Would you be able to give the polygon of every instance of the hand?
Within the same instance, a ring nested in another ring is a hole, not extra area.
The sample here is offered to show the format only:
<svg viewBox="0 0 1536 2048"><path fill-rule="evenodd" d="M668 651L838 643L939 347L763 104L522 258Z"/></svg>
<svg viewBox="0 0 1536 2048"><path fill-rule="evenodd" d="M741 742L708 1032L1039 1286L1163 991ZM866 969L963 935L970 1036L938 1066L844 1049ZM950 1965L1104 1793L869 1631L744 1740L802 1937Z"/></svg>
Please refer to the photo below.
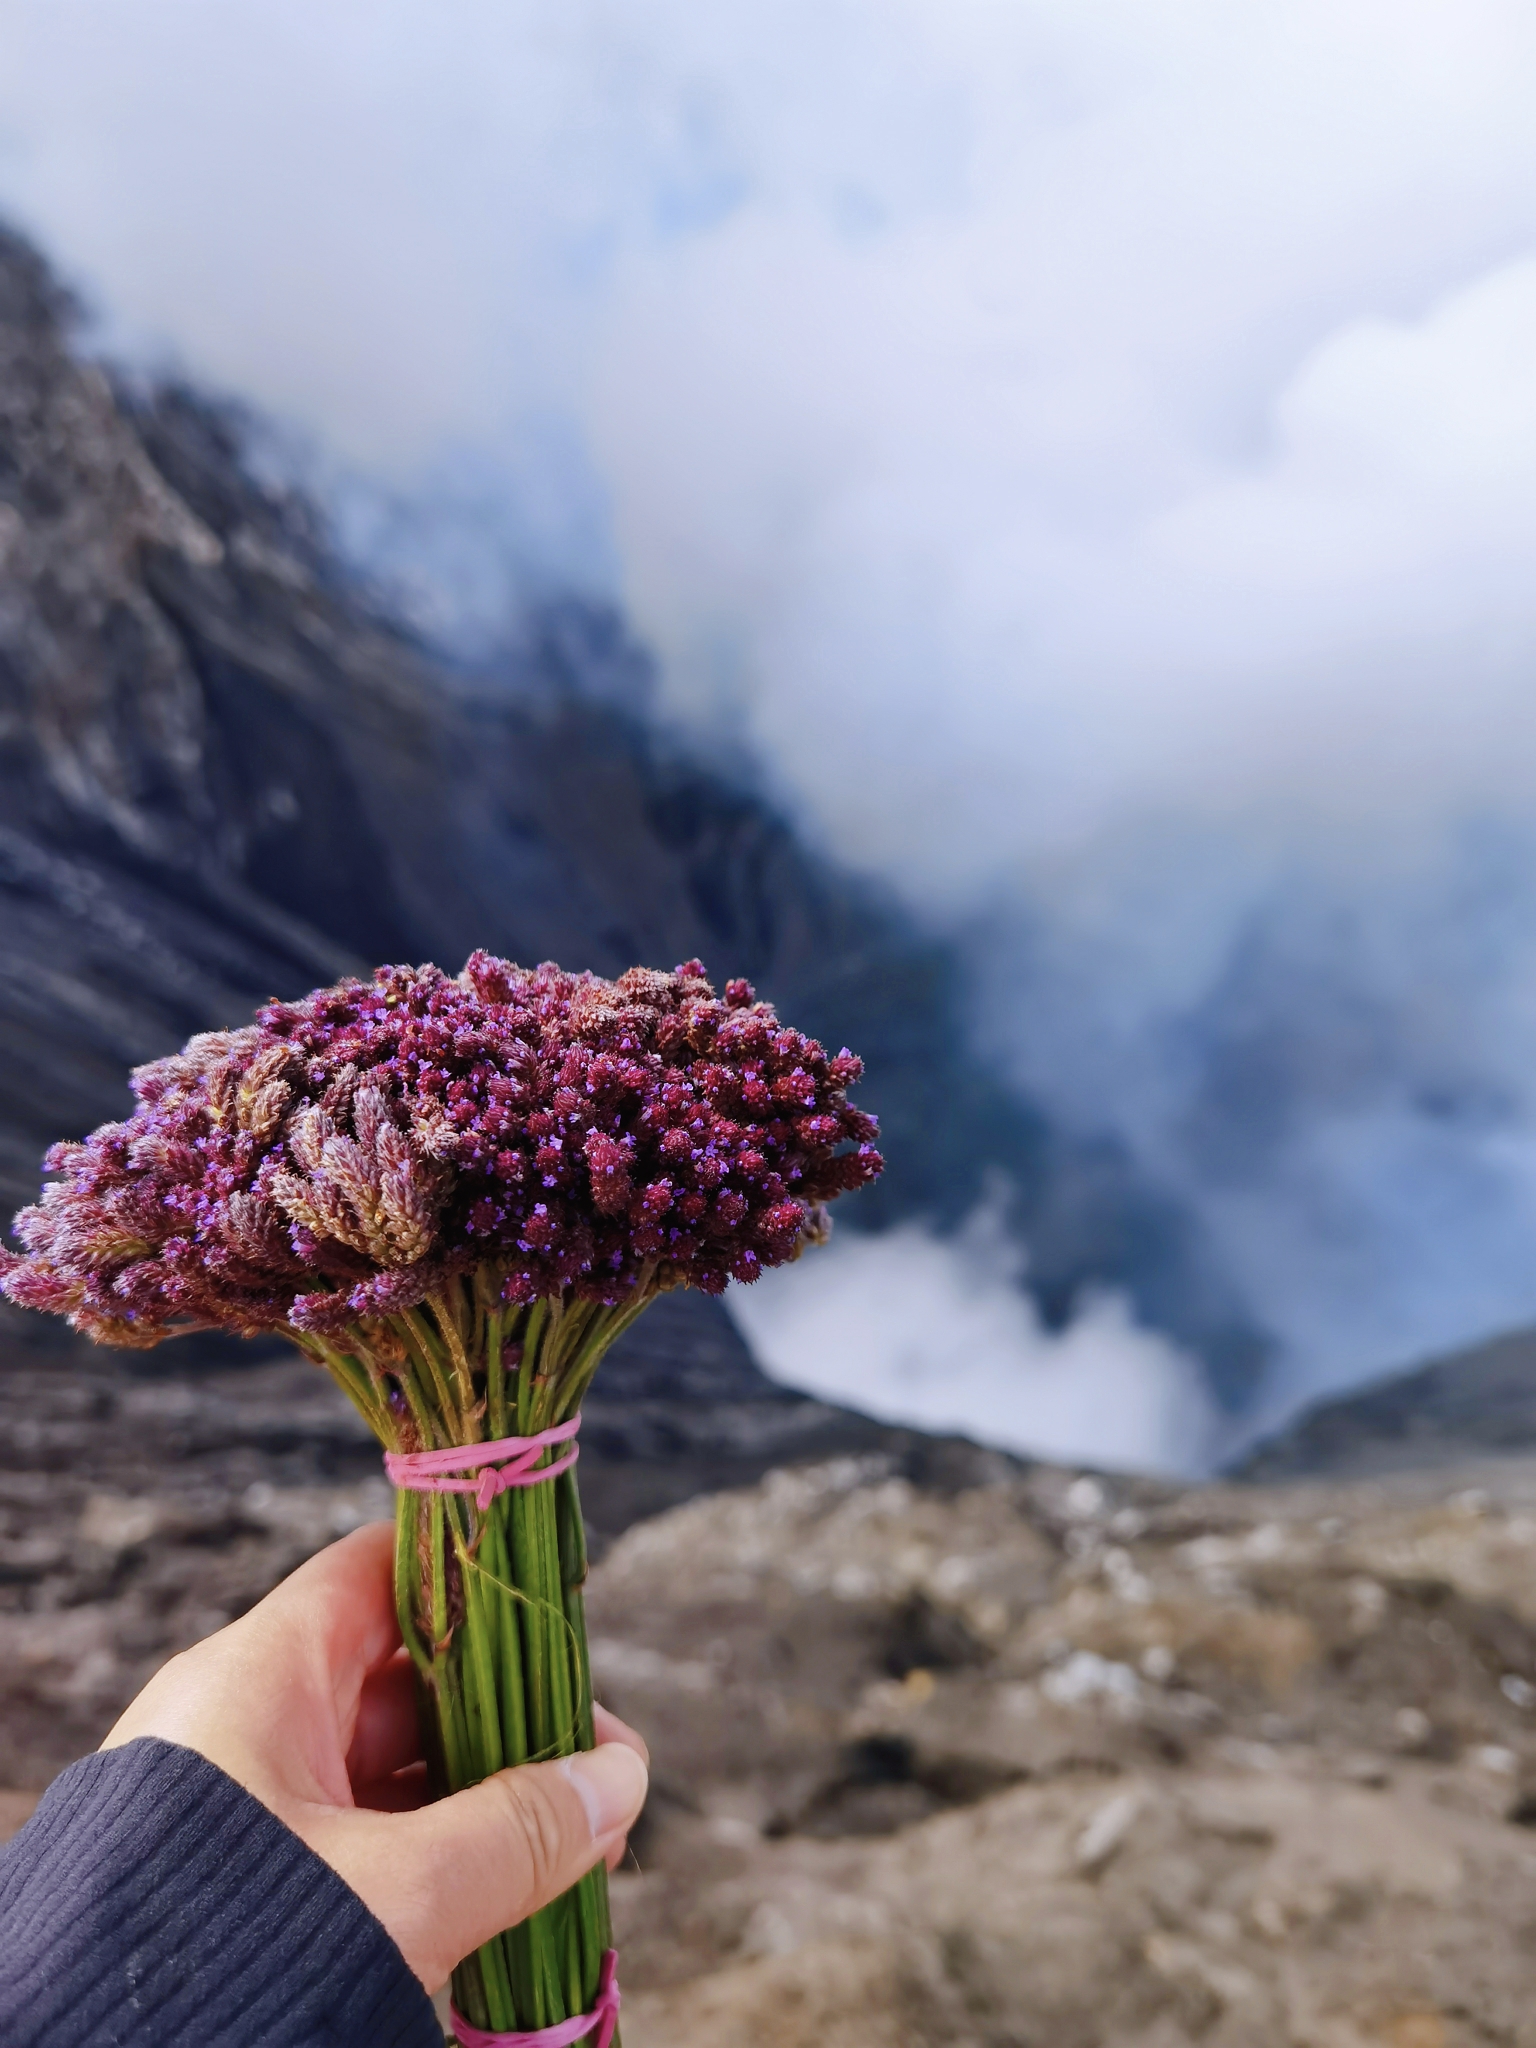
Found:
<svg viewBox="0 0 1536 2048"><path fill-rule="evenodd" d="M385 1524L359 1530L310 1560L242 1618L167 1662L108 1734L103 1749L151 1735L198 1751L254 1795L339 1874L388 1931L429 1993L438 1990L465 1954L559 1895L601 1859L615 1866L646 1795L648 1754L641 1738L600 1707L596 1711L597 1749L555 1762L522 1765L435 1803L427 1802L412 1669L396 1623L392 1589L393 1531Z"/></svg>

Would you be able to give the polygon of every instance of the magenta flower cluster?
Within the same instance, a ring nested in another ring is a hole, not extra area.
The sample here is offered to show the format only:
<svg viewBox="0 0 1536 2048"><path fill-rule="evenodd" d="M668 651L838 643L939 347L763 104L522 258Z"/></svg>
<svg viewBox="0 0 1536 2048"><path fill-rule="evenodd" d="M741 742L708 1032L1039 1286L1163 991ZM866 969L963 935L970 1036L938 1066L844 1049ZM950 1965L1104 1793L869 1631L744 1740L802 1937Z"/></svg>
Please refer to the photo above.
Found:
<svg viewBox="0 0 1536 2048"><path fill-rule="evenodd" d="M564 1293L617 1305L651 1284L690 1284L712 1294L790 1258L826 1228L823 1203L880 1172L873 1119L846 1101L862 1064L789 1028L739 980L718 999L696 960L668 973L636 968L613 981L474 954L457 979L434 967L394 967L261 1010L254 1026L194 1038L182 1053L137 1070L131 1117L50 1151L44 1197L15 1220L24 1256L0 1252L0 1289L17 1304L57 1312L104 1341L145 1346L182 1327L334 1331L351 1321L414 1308L450 1276L489 1263L509 1304Z"/></svg>

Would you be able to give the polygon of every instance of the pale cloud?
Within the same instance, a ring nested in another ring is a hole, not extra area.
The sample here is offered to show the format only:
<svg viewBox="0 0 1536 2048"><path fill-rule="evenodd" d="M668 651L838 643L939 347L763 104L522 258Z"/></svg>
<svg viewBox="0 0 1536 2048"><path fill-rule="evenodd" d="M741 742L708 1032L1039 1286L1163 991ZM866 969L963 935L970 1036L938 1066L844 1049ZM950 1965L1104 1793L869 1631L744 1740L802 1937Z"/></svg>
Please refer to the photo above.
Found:
<svg viewBox="0 0 1536 2048"><path fill-rule="evenodd" d="M1203 1386L1199 1365L1158 1334L1138 1325L1122 1299L1108 1294L1085 1301L1065 1328L1050 1332L1017 1284L1017 1255L983 1210L957 1238L941 1239L914 1222L873 1238L840 1231L829 1248L727 1294L728 1307L766 1368L781 1381L895 1423L964 1434L985 1444L1061 1462L1189 1475L1204 1471L1230 1431L1224 1431Z"/></svg>
<svg viewBox="0 0 1536 2048"><path fill-rule="evenodd" d="M752 744L809 830L975 944L990 1042L1057 1114L1114 1132L1197 1207L1287 1344L1292 1388L1377 1367L1447 1335L1536 1312L1524 1244L1536 1206L1527 990L1535 983L1536 583L1528 566L1536 483L1536 18L1519 0L1162 0L784 0L784 5L441 0L0 0L0 205L34 227L102 312L106 345L236 391L305 432L354 537L437 584L422 616L499 624L502 589L551 579L617 595L661 655L665 702L683 719ZM1233 1078L1283 1036L1295 1053L1284 1081L1246 1095ZM1389 1016L1365 1062L1341 1052L1364 1014ZM371 489L415 505L387 544ZM1010 1355L1069 1342L1016 1328Z"/></svg>

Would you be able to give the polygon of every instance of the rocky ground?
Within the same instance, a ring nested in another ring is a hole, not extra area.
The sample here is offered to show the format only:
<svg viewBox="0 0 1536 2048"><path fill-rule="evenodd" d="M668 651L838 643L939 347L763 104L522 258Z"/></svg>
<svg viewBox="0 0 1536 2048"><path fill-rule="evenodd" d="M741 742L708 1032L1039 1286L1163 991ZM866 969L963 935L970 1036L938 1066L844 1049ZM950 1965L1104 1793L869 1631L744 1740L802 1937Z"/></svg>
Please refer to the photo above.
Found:
<svg viewBox="0 0 1536 2048"><path fill-rule="evenodd" d="M376 1444L330 1380L287 1347L205 1337L200 1356L239 1362L179 1369L179 1343L145 1354L114 1353L76 1339L61 1325L0 1306L0 1790L40 1786L98 1735L161 1660L247 1607L319 1545L392 1507ZM914 1482L949 1493L1013 1470L1012 1461L964 1442L888 1427L774 1385L758 1370L726 1317L702 1297L682 1292L662 1299L612 1351L584 1411L582 1489L594 1554L632 1523L710 1489L756 1481L771 1466L876 1453Z"/></svg>
<svg viewBox="0 0 1536 2048"><path fill-rule="evenodd" d="M591 1590L594 1661L603 1695L652 1739L655 1792L616 1895L624 1943L628 2048L1130 2048L1365 2048L1452 2048L1536 2042L1528 1956L1536 1904L1536 1461L1498 1460L1431 1477L1174 1490L986 1459L918 1462L896 1438L888 1446L793 1469L635 1521L606 1549ZM309 1551L388 1505L372 1453L322 1380L280 1363L188 1381L67 1373L0 1384L0 1826L18 1822L52 1771L97 1740L121 1702L164 1655L239 1611ZM611 1528L631 1519L634 1490L609 1494Z"/></svg>
<svg viewBox="0 0 1536 2048"><path fill-rule="evenodd" d="M771 1477L753 1490L694 1503L632 1530L606 1559L593 1593L596 1664L611 1701L652 1733L657 1771L638 1869L618 1880L632 1999L631 2048L740 2042L815 2048L1045 2048L1248 2048L1453 2048L1536 2041L1528 1950L1536 1908L1536 1465L1491 1466L1452 1490L1415 1484L1164 1492L1045 1470L943 1501L852 1461Z"/></svg>

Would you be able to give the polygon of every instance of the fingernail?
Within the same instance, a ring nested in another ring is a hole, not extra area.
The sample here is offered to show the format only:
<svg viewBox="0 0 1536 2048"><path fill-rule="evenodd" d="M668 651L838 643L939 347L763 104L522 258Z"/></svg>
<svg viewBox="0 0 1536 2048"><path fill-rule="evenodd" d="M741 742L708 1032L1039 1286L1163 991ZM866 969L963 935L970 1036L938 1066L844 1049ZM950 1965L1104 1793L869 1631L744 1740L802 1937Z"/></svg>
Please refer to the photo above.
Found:
<svg viewBox="0 0 1536 2048"><path fill-rule="evenodd" d="M598 1840L633 1822L643 1804L648 1782L647 1770L636 1753L624 1744L611 1742L562 1760L561 1768L578 1793L586 1810L593 1839Z"/></svg>

